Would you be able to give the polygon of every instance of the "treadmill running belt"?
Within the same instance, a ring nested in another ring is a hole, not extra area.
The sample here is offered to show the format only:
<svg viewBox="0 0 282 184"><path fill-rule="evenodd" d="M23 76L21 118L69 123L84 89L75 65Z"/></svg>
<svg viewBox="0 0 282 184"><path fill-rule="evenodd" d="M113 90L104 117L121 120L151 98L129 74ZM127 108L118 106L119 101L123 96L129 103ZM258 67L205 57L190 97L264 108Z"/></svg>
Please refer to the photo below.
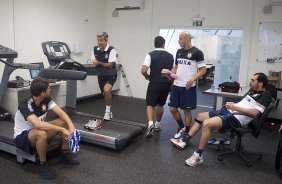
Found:
<svg viewBox="0 0 282 184"><path fill-rule="evenodd" d="M76 127L80 132L81 136L81 140L115 149L118 150L122 149L128 142L139 135L143 132L143 127L137 126L136 125L120 123L112 121L103 121L102 123L102 127L99 129L95 130L91 130L84 128L84 126L90 119L94 119L94 118L82 116L80 115L70 115L70 117Z"/></svg>

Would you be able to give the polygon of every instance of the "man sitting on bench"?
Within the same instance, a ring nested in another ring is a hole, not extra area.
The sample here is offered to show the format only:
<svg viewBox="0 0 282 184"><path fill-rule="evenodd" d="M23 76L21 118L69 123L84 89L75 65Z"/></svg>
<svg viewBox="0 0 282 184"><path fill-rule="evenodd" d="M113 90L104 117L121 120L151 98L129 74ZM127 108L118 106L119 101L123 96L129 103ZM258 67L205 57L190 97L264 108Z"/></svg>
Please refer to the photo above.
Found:
<svg viewBox="0 0 282 184"><path fill-rule="evenodd" d="M33 80L31 84L30 89L32 96L20 103L17 111L15 117L14 136L16 147L30 154L34 154L35 151L37 151L39 157L40 163L40 167L41 177L49 180L55 177L52 171L48 166L46 162L46 154L48 147L48 143L55 135L60 134L62 143L61 148L62 152L60 158L60 163L64 164L73 165L78 165L81 163L77 160L74 160L69 154L68 148L69 146L69 140L75 130L75 128L72 122L66 113L51 99L50 94L51 91L48 79L40 78L40 77ZM51 110L60 117L57 119L47 122L45 121L48 110Z"/></svg>

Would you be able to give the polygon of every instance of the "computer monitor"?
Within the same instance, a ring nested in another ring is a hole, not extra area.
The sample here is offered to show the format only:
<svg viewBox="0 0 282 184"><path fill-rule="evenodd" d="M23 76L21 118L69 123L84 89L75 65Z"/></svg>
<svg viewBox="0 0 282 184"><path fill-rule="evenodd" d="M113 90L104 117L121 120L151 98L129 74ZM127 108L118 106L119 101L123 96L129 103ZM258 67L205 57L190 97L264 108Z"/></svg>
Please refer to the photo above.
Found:
<svg viewBox="0 0 282 184"><path fill-rule="evenodd" d="M33 64L39 65L39 69L29 69L30 74L31 78L32 79L33 79L37 78L40 71L40 70L44 69L44 65L43 62L38 62L34 63L30 63Z"/></svg>

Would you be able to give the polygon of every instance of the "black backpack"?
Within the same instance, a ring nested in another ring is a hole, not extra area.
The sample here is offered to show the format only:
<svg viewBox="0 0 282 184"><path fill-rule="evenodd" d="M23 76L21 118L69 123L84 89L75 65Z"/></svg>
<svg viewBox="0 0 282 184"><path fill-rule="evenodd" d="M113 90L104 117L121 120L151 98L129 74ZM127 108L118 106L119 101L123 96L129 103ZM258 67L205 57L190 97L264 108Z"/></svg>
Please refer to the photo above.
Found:
<svg viewBox="0 0 282 184"><path fill-rule="evenodd" d="M218 85L218 86L221 90L222 92L237 93L238 93L240 88L241 88L239 83L236 81L232 82L224 82Z"/></svg>

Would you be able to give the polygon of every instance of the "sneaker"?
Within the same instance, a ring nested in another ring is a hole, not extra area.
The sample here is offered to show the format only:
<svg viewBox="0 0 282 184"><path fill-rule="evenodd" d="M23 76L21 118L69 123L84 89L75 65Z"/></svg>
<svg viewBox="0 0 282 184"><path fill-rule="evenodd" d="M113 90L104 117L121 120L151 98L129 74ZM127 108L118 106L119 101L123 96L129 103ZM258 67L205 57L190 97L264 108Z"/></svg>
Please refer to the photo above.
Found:
<svg viewBox="0 0 282 184"><path fill-rule="evenodd" d="M94 120L89 120L88 123L87 122L84 126L84 128L89 129L89 126L94 122L92 121L96 121L96 119Z"/></svg>
<svg viewBox="0 0 282 184"><path fill-rule="evenodd" d="M155 126L155 132L157 132L161 131L161 127L160 123L156 123Z"/></svg>
<svg viewBox="0 0 282 184"><path fill-rule="evenodd" d="M148 126L146 136L148 138L152 138L155 127L154 125L150 125L152 126Z"/></svg>
<svg viewBox="0 0 282 184"><path fill-rule="evenodd" d="M202 164L203 162L203 156L201 156L196 152L194 152L192 156L188 159L185 161L185 164L188 166L194 166L198 164Z"/></svg>
<svg viewBox="0 0 282 184"><path fill-rule="evenodd" d="M182 128L178 128L178 129L175 135L174 136L175 139L177 139L181 138L184 132L185 132L185 128L184 127Z"/></svg>
<svg viewBox="0 0 282 184"><path fill-rule="evenodd" d="M218 138L218 139L220 142L220 144L225 145L229 145L230 143L231 142L224 138Z"/></svg>
<svg viewBox="0 0 282 184"><path fill-rule="evenodd" d="M220 144L220 141L216 138L210 138L208 141L209 146L210 145L212 144L216 145Z"/></svg>
<svg viewBox="0 0 282 184"><path fill-rule="evenodd" d="M179 138L181 139L177 139L171 138L173 139L170 139L174 146L175 146L179 149L183 150L186 146L187 143L181 140L183 139Z"/></svg>
<svg viewBox="0 0 282 184"><path fill-rule="evenodd" d="M101 128L102 126L102 121L97 119L95 120L90 120L91 122L89 126L89 130L93 130L96 129L96 130Z"/></svg>
<svg viewBox="0 0 282 184"><path fill-rule="evenodd" d="M173 144L177 144L179 140L180 139L171 138L170 140Z"/></svg>
<svg viewBox="0 0 282 184"><path fill-rule="evenodd" d="M55 176L53 172L48 166L46 163L44 164L40 164L40 176L45 179L47 180L51 180L55 178Z"/></svg>
<svg viewBox="0 0 282 184"><path fill-rule="evenodd" d="M79 150L80 134L78 130L75 130L70 140L69 141L69 147L71 152L75 153L79 151Z"/></svg>
<svg viewBox="0 0 282 184"><path fill-rule="evenodd" d="M108 121L112 119L113 117L113 116L112 112L105 112L103 120L107 120Z"/></svg>
<svg viewBox="0 0 282 184"><path fill-rule="evenodd" d="M76 160L71 157L69 153L62 153L60 157L60 161L58 161L62 164L73 165L80 165L80 161Z"/></svg>

